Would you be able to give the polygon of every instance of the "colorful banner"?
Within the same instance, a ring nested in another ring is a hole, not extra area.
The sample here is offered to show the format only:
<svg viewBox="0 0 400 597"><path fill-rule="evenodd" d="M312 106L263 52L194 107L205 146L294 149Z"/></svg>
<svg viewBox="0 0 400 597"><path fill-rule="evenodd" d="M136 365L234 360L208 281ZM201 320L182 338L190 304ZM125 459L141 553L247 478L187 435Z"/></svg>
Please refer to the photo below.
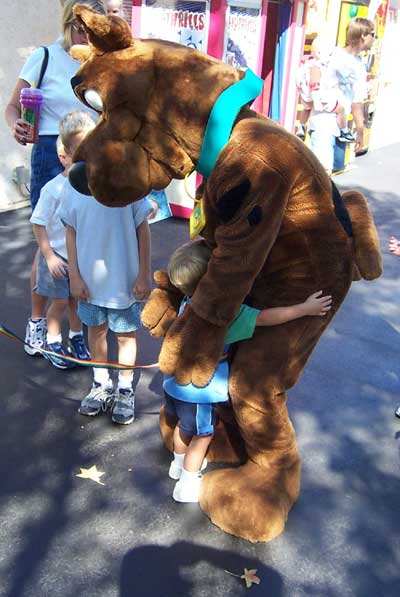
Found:
<svg viewBox="0 0 400 597"><path fill-rule="evenodd" d="M146 38L158 38L182 44L206 52L207 48L209 13L209 2L206 0L191 1L181 0L145 0L142 6L141 21L141 37Z"/></svg>
<svg viewBox="0 0 400 597"><path fill-rule="evenodd" d="M257 69L258 48L260 37L261 15L261 1L259 7L237 6L228 6L227 16L226 37L226 46L223 61L237 68L245 69L249 68L255 72Z"/></svg>

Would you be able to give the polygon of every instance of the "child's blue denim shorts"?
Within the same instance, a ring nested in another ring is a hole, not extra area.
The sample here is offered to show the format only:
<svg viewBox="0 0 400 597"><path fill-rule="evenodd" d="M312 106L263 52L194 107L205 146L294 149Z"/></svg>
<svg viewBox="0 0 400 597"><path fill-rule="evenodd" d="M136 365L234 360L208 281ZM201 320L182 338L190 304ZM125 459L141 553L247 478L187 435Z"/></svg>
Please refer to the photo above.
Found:
<svg viewBox="0 0 400 597"><path fill-rule="evenodd" d="M38 139L38 143L33 145L31 156L31 169L30 192L30 196L32 212L38 201L42 187L49 181L58 175L63 169L58 157L56 145L57 135L40 135Z"/></svg>
<svg viewBox="0 0 400 597"><path fill-rule="evenodd" d="M107 323L110 330L116 333L124 333L136 331L141 327L141 319L140 319L142 304L144 303L134 302L128 309L116 309L99 306L84 302L78 301L78 315L84 325L91 327L96 327Z"/></svg>
<svg viewBox="0 0 400 597"><path fill-rule="evenodd" d="M179 419L179 426L183 433L189 436L197 436L210 435L214 433L214 429L218 419L216 407L218 403L201 404L182 401L172 397L164 391L166 404L166 411Z"/></svg>
<svg viewBox="0 0 400 597"><path fill-rule="evenodd" d="M46 261L41 252L39 253L37 269L36 283L34 290L38 295L47 297L50 299L60 299L69 298L70 294L69 279L68 275L62 278L56 278L52 276L48 268ZM59 255L58 255L66 263L68 262Z"/></svg>

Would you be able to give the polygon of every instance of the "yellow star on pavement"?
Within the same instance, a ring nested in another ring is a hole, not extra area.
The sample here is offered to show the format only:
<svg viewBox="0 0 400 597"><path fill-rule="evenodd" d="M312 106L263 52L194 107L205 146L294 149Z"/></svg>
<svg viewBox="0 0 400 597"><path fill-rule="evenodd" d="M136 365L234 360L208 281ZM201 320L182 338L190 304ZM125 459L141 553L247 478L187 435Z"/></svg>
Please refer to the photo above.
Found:
<svg viewBox="0 0 400 597"><path fill-rule="evenodd" d="M100 477L106 473L97 470L97 467L98 466L94 465L88 469L82 468L80 468L80 473L75 476L79 477L89 479L99 484L104 485L105 485L101 480L100 482Z"/></svg>

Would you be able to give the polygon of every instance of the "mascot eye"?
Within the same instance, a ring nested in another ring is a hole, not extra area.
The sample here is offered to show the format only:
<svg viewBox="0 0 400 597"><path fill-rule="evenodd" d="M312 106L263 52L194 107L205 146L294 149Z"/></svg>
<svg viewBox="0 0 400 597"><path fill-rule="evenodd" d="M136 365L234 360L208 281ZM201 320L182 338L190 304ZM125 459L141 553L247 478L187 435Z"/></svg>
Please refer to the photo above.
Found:
<svg viewBox="0 0 400 597"><path fill-rule="evenodd" d="M102 100L98 92L93 89L89 89L84 92L84 94L85 100L90 107L99 112L103 112L103 105Z"/></svg>

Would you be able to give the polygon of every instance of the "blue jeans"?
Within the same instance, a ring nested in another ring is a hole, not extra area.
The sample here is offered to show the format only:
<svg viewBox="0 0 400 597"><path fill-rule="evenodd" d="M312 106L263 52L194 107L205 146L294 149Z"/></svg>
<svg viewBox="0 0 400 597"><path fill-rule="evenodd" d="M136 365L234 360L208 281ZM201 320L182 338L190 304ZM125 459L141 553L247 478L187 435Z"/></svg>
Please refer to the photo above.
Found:
<svg viewBox="0 0 400 597"><path fill-rule="evenodd" d="M323 129L310 131L311 148L313 152L319 160L325 169L331 172L333 170L334 162L334 156L336 137L330 132Z"/></svg>
<svg viewBox="0 0 400 597"><path fill-rule="evenodd" d="M57 135L40 135L38 143L33 145L31 156L31 169L30 196L32 211L35 207L39 198L42 187L50 180L58 175L63 169L58 157L56 145Z"/></svg>

